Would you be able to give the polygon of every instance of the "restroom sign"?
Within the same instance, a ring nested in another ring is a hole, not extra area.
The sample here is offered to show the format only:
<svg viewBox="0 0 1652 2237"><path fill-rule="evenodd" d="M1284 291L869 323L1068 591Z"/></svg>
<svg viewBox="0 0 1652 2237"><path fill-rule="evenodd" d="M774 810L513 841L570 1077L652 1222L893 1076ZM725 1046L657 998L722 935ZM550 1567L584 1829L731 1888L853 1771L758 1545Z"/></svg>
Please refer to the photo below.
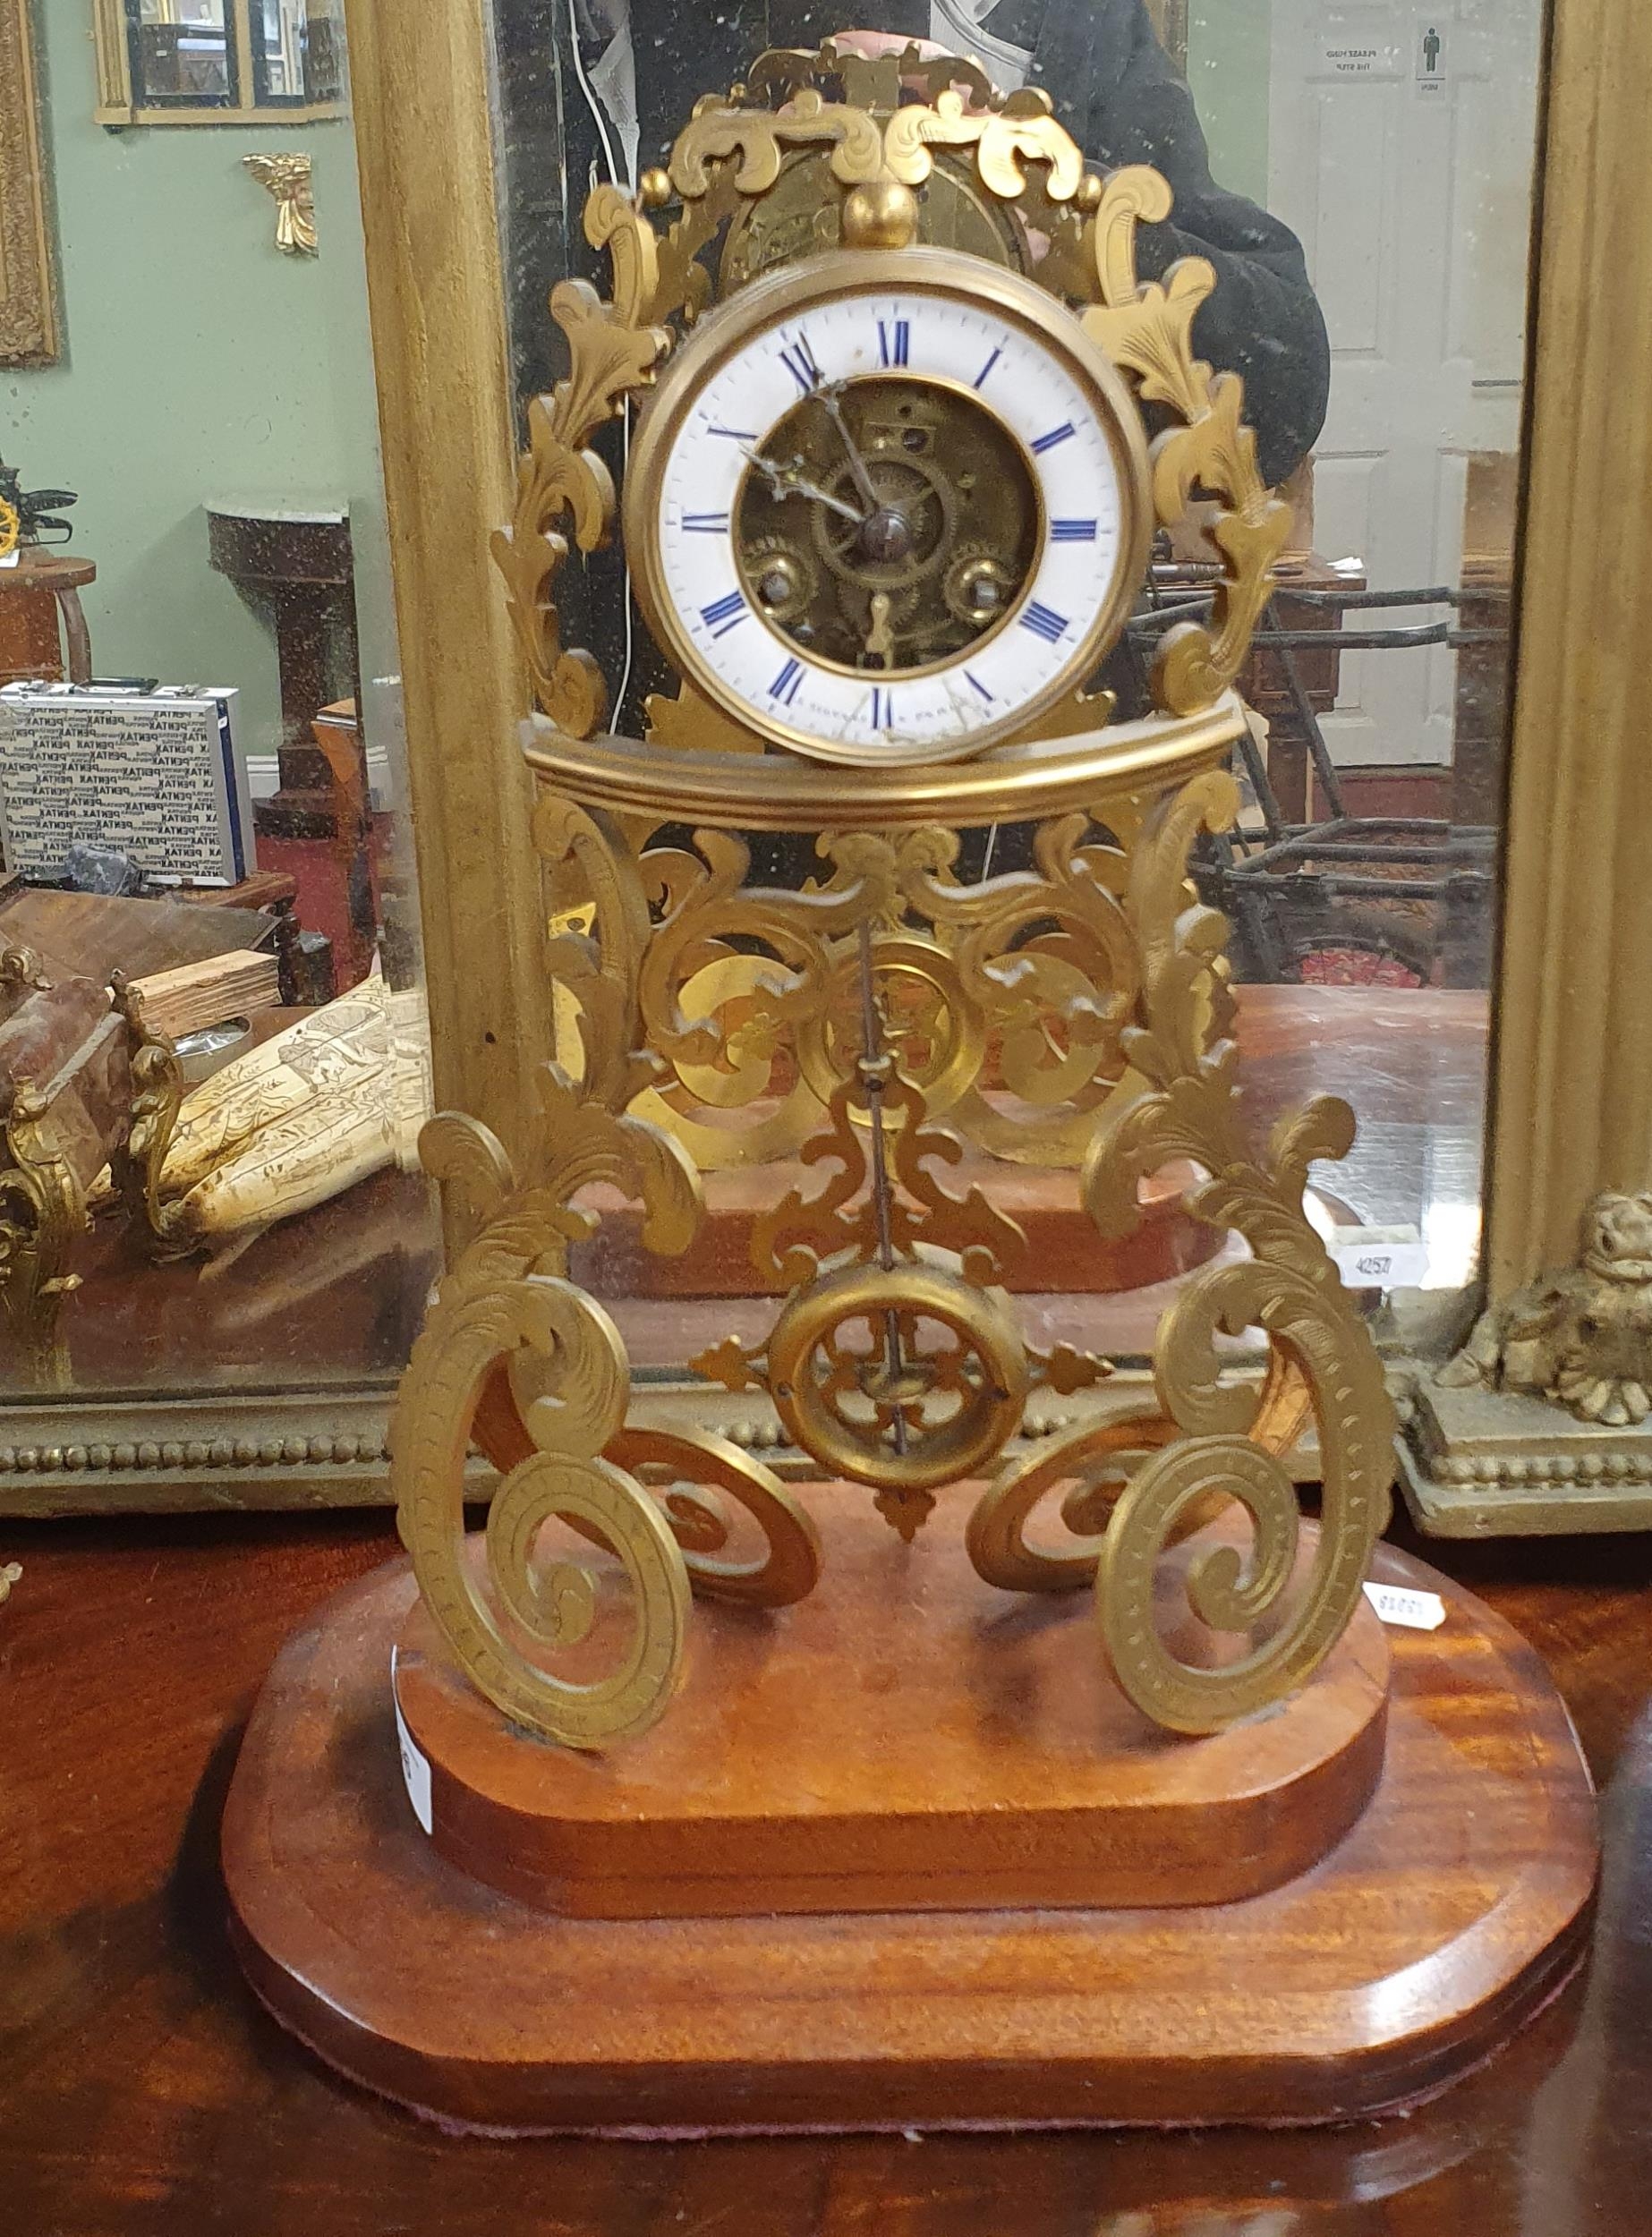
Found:
<svg viewBox="0 0 1652 2237"><path fill-rule="evenodd" d="M1443 98L1448 91L1452 74L1452 25L1448 16L1422 14L1417 20L1414 45L1415 83L1419 98Z"/></svg>

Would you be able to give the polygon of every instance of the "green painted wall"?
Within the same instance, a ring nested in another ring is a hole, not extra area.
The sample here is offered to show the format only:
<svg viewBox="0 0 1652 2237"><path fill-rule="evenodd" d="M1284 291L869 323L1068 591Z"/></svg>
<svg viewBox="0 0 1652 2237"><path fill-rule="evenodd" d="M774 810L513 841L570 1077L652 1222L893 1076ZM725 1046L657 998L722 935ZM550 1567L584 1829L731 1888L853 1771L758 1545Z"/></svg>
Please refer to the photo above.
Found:
<svg viewBox="0 0 1652 2237"><path fill-rule="evenodd" d="M394 669L354 153L349 125L134 128L114 132L91 122L96 87L89 10L82 0L52 0L38 12L49 167L55 211L65 354L53 368L0 370L0 451L34 485L78 489L73 549L97 561L99 579L84 595L97 670L241 686L243 750L273 753L279 732L274 634L208 566L205 501L219 498L349 504L355 536L364 679ZM285 257L274 248L274 201L241 166L244 152L287 147L313 154L320 257Z"/></svg>
<svg viewBox="0 0 1652 2237"><path fill-rule="evenodd" d="M1188 19L1188 81L1210 145L1213 174L1220 183L1266 207L1269 175L1268 159L1271 23L1272 0L1193 0Z"/></svg>

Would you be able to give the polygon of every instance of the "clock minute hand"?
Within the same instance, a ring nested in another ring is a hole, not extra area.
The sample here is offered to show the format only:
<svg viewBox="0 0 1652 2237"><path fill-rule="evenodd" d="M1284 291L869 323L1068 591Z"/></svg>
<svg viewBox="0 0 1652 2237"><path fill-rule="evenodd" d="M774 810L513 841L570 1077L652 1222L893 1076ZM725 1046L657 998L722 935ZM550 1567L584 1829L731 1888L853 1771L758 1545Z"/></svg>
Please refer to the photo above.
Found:
<svg viewBox="0 0 1652 2237"><path fill-rule="evenodd" d="M783 468L754 449L746 448L742 453L748 462L761 472L777 498L796 494L821 504L858 526L864 517L852 506L800 474L793 468Z"/></svg>
<svg viewBox="0 0 1652 2237"><path fill-rule="evenodd" d="M845 450L850 472L868 518L881 508L882 501L872 480L866 463L848 429L843 412L839 387L833 385L816 388L815 392L831 419Z"/></svg>

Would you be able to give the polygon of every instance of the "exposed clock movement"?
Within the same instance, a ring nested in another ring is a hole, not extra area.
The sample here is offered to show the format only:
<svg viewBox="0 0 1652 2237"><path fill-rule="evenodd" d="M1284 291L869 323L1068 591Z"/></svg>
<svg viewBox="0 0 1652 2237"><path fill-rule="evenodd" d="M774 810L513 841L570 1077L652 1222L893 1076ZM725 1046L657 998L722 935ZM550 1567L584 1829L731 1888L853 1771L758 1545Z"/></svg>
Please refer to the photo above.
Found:
<svg viewBox="0 0 1652 2237"><path fill-rule="evenodd" d="M948 251L915 247L891 252L833 251L754 283L705 324L668 370L643 417L628 470L625 525L642 608L676 667L727 714L768 738L822 758L887 764L969 754L1017 732L1086 679L1120 633L1145 565L1151 515L1146 452L1137 408L1119 376L1066 311L1032 281Z"/></svg>

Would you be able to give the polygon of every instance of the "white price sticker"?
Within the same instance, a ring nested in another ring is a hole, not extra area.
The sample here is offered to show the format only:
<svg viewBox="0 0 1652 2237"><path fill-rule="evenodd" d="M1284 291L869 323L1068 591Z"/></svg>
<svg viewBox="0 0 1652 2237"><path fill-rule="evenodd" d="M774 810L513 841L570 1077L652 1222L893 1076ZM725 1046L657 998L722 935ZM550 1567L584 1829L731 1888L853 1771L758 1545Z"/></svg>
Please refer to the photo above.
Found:
<svg viewBox="0 0 1652 2237"><path fill-rule="evenodd" d="M1343 1285L1351 1289L1375 1289L1383 1291L1419 1287L1426 1277L1428 1249L1413 1228L1398 1231L1353 1228L1334 1230L1328 1244Z"/></svg>
<svg viewBox="0 0 1652 2237"><path fill-rule="evenodd" d="M1363 1592L1383 1622L1399 1627L1431 1631L1439 1629L1445 1620L1446 1608L1439 1595L1382 1583L1366 1582Z"/></svg>
<svg viewBox="0 0 1652 2237"><path fill-rule="evenodd" d="M408 1798L420 1825L426 1835L430 1836L433 1824L430 1765L410 1733L402 1712L397 1684L396 1651L393 1646L391 1659L391 1688L402 1770Z"/></svg>

